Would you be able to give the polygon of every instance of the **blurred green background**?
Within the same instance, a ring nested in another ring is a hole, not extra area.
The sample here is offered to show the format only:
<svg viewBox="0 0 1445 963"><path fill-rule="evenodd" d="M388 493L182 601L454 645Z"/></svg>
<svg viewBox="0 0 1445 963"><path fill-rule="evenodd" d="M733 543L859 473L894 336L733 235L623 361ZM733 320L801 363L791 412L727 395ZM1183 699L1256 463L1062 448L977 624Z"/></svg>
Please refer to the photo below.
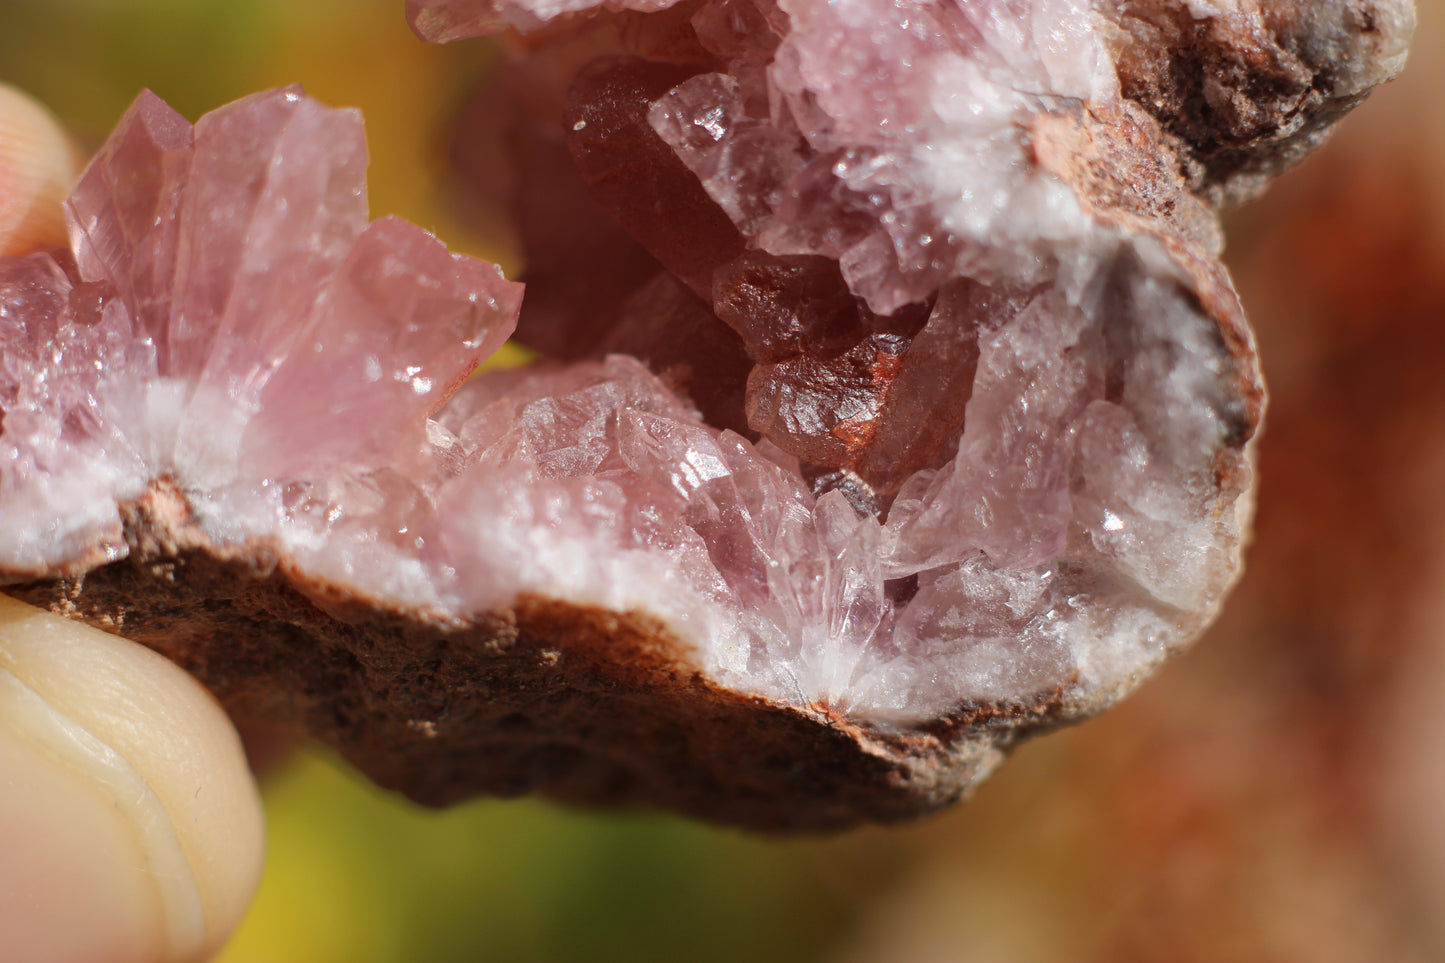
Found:
<svg viewBox="0 0 1445 963"><path fill-rule="evenodd" d="M66 120L84 146L96 147L141 88L149 87L192 121L217 106L257 90L298 82L313 96L332 105L361 107L367 121L371 154L370 185L373 215L397 214L446 236L453 246L487 254L487 244L450 220L435 188L443 160L438 147L442 120L494 52L485 41L434 48L418 42L405 24L402 0L0 0L0 77L29 91Z"/></svg>
<svg viewBox="0 0 1445 963"><path fill-rule="evenodd" d="M1259 525L1249 573L1217 630L1125 704L1098 721L1027 746L968 804L917 826L798 841L757 838L655 815L577 813L530 801L483 801L439 815L370 789L324 755L300 752L267 779L271 858L254 912L222 959L228 963L382 963L386 961L831 961L835 963L1254 963L1426 963L1445 956L1445 561L1445 328L1445 118L1440 109L1443 0L1422 0L1422 30L1407 78L1375 96L1330 147L1231 223L1235 271L1257 326L1275 401L1262 447ZM451 218L442 185L445 121L496 52L484 42L430 48L411 37L398 0L0 0L0 76L46 101L88 146L95 146L141 87L150 87L190 118L256 89L299 81L321 100L363 108L370 132L372 212L399 214L436 232L454 248L506 260L496 244Z"/></svg>

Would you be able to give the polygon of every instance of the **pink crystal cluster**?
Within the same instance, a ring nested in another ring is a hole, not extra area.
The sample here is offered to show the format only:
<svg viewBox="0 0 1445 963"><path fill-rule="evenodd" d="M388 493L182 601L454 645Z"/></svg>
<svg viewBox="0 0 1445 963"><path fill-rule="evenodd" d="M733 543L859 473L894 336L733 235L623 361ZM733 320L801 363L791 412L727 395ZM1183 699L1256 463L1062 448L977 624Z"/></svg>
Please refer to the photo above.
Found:
<svg viewBox="0 0 1445 963"><path fill-rule="evenodd" d="M422 230L391 218L368 224L363 130L358 113L325 108L293 89L246 97L191 125L148 92L138 99L84 174L66 205L74 252L0 261L0 318L5 366L0 496L4 514L4 569L14 573L75 569L120 554L118 504L135 500L157 479L168 479L189 495L192 509L229 542L272 536L318 485L379 492L388 484L415 487L428 469L427 418L511 331L521 291L493 266L451 253Z"/></svg>
<svg viewBox="0 0 1445 963"><path fill-rule="evenodd" d="M653 60L628 52L592 62L559 98L555 132L516 144L542 161L513 176L514 200L543 209L575 194L590 199L521 225L535 309L497 271L394 219L367 224L359 119L284 90L245 99L189 125L147 94L127 114L69 201L75 256L0 261L1 570L15 574L86 568L122 554L119 507L164 479L216 545L273 545L311 578L460 618L504 608L523 594L650 614L694 647L697 663L718 684L796 705L824 704L872 722L920 722L962 705L1030 701L1052 691L1081 706L1125 689L1208 620L1236 571L1245 465L1238 365L1167 240L1095 217L1070 185L1033 161L1029 123L1052 110L1118 106L1111 50L1094 5L1078 0L931 3L720 0L687 6L681 52ZM414 24L439 40L508 23L530 28L595 3L411 1ZM520 310L523 335L580 360L463 380L510 332ZM548 259L567 244L534 239L547 228L604 238L620 224L630 239L596 252L622 259L611 281ZM523 78L545 76L566 54L515 67ZM536 181L564 151L571 180ZM643 26L636 50L666 45Z"/></svg>
<svg viewBox="0 0 1445 963"><path fill-rule="evenodd" d="M1217 254L1218 237L1199 203L1180 188L1177 207L1203 216L1170 227L1102 215L1077 186L1039 163L1041 120L1134 122L1119 88L1114 4L1073 0L954 2L716 0L637 17L667 4L413 3L413 25L430 40L494 30L500 22L529 31L564 14L622 11L505 67L475 117L474 143L504 143L518 161L471 164L477 179L506 184L532 285L517 334L549 354L587 358L618 350L642 358L699 406L707 421L756 441L756 450L800 480L825 567L768 530L749 526L768 578L739 578L727 553L711 557L750 619L744 650L768 652L741 677L717 654L710 664L732 686L889 718L922 718L962 701L1028 700L1062 686L1084 701L1125 687L1208 620L1236 570L1247 466L1249 347L1228 347L1174 230L1203 258ZM608 272L575 274L581 248ZM1238 310L1225 280L1212 310ZM842 495L860 517L824 511Z"/></svg>

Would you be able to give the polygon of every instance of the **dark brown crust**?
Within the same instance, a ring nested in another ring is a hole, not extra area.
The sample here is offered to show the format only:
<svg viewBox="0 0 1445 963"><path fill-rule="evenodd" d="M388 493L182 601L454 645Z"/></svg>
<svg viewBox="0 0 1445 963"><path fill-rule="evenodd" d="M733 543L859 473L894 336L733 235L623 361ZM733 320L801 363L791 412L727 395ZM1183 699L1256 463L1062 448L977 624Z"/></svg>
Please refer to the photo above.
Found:
<svg viewBox="0 0 1445 963"><path fill-rule="evenodd" d="M1145 108L1186 147L1184 158L1193 190L1214 203L1235 202L1256 195L1270 178L1318 146L1335 122L1363 99L1371 87L1389 77L1413 27L1413 6L1404 0L1243 0L1219 4L1219 13L1206 15L1177 0L1113 0L1113 15L1127 36L1117 62L1123 94Z"/></svg>
<svg viewBox="0 0 1445 963"><path fill-rule="evenodd" d="M1032 706L969 708L925 730L885 732L863 728L822 707L798 710L720 689L692 667L686 648L654 619L533 597L521 598L510 608L463 622L383 605L309 578L261 544L243 553L213 550L189 523L174 487L161 484L124 513L130 557L83 575L11 586L7 591L23 600L132 638L166 655L206 683L240 725L256 722L313 736L336 749L373 780L428 805L446 805L480 794L511 796L535 792L570 803L663 807L710 820L769 831L828 830L868 821L895 823L954 802L1025 731L1054 723L1057 692Z"/></svg>
<svg viewBox="0 0 1445 963"><path fill-rule="evenodd" d="M1216 214L1193 194L1180 167L1178 141L1162 131L1156 119L1136 104L1126 102L1121 106L1081 108L1078 112L1040 114L1031 127L1031 147L1038 166L1074 186L1085 209L1092 213L1108 213L1120 227L1157 234L1162 226L1197 250L1217 256L1223 245Z"/></svg>

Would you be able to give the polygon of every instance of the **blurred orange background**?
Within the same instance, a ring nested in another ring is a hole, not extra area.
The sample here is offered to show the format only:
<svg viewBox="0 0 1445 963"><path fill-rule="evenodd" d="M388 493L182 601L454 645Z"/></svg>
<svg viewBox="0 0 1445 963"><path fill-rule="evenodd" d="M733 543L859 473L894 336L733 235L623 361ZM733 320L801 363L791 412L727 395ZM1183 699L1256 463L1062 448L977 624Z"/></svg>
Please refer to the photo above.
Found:
<svg viewBox="0 0 1445 963"><path fill-rule="evenodd" d="M1025 746L971 802L913 827L790 841L743 836L656 815L575 813L535 802L481 802L444 814L424 812L363 785L323 756L303 752L268 782L271 859L255 911L223 959L226 963L655 960L863 963L1215 963L1445 961L1445 110L1445 0L1420 0L1421 25L1409 70L1359 109L1325 150L1282 179L1265 199L1229 215L1230 263L1258 331L1272 402L1260 448L1259 512L1247 574L1216 629L1139 693L1103 718ZM373 213L400 213L469 252L507 261L506 251L450 216L443 183L445 120L495 53L485 41L430 48L410 36L400 0L251 0L244 4L179 0L13 0L0 6L0 77L39 96L93 146L143 85L192 117L252 90L298 81L321 100L363 108L371 141Z"/></svg>

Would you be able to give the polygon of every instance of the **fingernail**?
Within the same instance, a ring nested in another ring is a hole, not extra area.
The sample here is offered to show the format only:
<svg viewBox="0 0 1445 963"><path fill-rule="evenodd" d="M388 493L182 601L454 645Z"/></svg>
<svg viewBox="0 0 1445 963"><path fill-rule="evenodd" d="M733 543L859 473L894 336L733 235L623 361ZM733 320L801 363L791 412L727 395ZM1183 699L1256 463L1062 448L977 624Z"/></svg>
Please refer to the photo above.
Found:
<svg viewBox="0 0 1445 963"><path fill-rule="evenodd" d="M0 596L0 932L7 959L84 963L178 963L208 959L237 926L258 882L264 838L260 804L238 737L221 709L203 688L174 664L138 645Z"/></svg>
<svg viewBox="0 0 1445 963"><path fill-rule="evenodd" d="M62 203L75 181L78 169L77 153L68 137L48 111L31 98L12 87L0 83L0 255L16 255L62 245L67 239Z"/></svg>

